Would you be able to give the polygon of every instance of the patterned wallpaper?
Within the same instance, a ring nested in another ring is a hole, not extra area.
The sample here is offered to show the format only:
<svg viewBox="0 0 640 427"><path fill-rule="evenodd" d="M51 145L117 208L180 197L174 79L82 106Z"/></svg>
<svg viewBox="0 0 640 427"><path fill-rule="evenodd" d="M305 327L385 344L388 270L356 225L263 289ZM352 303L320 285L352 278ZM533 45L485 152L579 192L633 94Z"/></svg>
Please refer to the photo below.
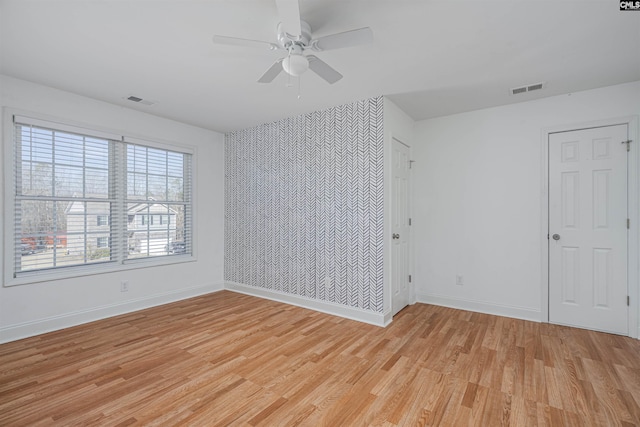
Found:
<svg viewBox="0 0 640 427"><path fill-rule="evenodd" d="M225 145L225 280L376 312L383 312L383 97L377 97L227 134Z"/></svg>

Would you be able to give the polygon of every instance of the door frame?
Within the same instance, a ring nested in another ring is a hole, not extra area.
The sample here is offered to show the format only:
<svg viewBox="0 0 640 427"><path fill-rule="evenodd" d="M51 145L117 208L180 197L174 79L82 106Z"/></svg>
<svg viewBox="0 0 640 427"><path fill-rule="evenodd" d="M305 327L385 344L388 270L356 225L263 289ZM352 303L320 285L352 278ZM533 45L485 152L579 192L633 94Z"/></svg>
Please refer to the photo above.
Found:
<svg viewBox="0 0 640 427"><path fill-rule="evenodd" d="M543 129L541 135L541 163L542 167L541 180L541 228L540 232L541 240L541 321L549 324L549 247L548 243L549 223L549 171L548 142L550 134L592 128L617 125L627 125L629 137L632 141L630 154L628 158L627 194L628 216L632 219L628 233L628 255L627 266L628 294L630 298L628 317L628 326L629 336L633 338L640 338L640 326L638 322L638 310L640 306L640 285L639 280L640 252L640 175L637 171L640 166L640 143L638 131L638 116L628 116L573 124L555 126Z"/></svg>

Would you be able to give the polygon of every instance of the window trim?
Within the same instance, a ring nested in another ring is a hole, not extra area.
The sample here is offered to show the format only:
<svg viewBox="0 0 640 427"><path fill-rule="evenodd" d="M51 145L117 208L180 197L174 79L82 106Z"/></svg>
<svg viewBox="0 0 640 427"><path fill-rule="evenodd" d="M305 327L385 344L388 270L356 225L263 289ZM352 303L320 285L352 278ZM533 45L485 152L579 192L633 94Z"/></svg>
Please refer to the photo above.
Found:
<svg viewBox="0 0 640 427"><path fill-rule="evenodd" d="M4 256L2 260L4 272L2 286L7 287L96 275L146 268L179 264L197 261L197 201L195 196L197 192L197 150L195 146L171 142L157 138L142 138L129 136L125 132L107 128L97 125L83 123L38 113L3 106L2 122L4 129L2 137L3 173L2 177L4 184L3 211L4 223L2 228ZM101 138L105 138L126 143L132 143L191 155L191 201L191 254L186 254L158 257L125 259L120 262L108 261L42 270L24 271L15 278L14 265L15 251L14 208L16 201L14 186L14 165L15 147L14 140L15 126L14 117L34 126L53 127L58 130L68 131Z"/></svg>

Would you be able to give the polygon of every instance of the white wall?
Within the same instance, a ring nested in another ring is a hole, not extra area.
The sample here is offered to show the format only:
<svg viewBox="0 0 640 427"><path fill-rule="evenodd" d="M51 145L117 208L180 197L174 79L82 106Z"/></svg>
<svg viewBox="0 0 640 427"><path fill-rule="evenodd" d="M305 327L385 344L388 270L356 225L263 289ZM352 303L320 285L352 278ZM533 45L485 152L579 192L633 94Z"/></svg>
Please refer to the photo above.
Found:
<svg viewBox="0 0 640 427"><path fill-rule="evenodd" d="M0 105L7 107L117 131L140 138L186 144L195 148L196 186L194 194L195 208L197 261L193 262L96 275L17 286L0 287L0 343L80 323L222 289L223 285L223 236L224 214L223 210L224 184L224 135L58 90L0 75ZM129 280L129 293L120 293L120 280ZM0 199L0 212L4 212L4 200ZM3 171L3 177L12 171ZM0 271L0 277L5 277L4 271ZM10 125L2 122L0 126Z"/></svg>
<svg viewBox="0 0 640 427"><path fill-rule="evenodd" d="M415 244L415 265L414 272L417 300L421 301L541 321L542 245L547 245L546 236L541 233L541 210L543 182L542 135L545 128L640 114L640 82L626 84L416 122L413 150L413 237ZM464 286L456 286L456 275L463 275Z"/></svg>

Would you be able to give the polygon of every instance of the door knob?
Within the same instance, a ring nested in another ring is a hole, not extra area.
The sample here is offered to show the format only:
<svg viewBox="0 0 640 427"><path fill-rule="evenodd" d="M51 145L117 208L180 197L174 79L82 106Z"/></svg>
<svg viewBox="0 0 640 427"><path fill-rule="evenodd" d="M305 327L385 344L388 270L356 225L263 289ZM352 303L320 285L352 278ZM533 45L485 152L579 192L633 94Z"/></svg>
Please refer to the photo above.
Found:
<svg viewBox="0 0 640 427"><path fill-rule="evenodd" d="M557 241L558 240L560 239L560 235L558 234L553 234L552 238Z"/></svg>
<svg viewBox="0 0 640 427"><path fill-rule="evenodd" d="M399 239L400 237L400 235L396 233L393 233L392 236L393 239Z"/></svg>

